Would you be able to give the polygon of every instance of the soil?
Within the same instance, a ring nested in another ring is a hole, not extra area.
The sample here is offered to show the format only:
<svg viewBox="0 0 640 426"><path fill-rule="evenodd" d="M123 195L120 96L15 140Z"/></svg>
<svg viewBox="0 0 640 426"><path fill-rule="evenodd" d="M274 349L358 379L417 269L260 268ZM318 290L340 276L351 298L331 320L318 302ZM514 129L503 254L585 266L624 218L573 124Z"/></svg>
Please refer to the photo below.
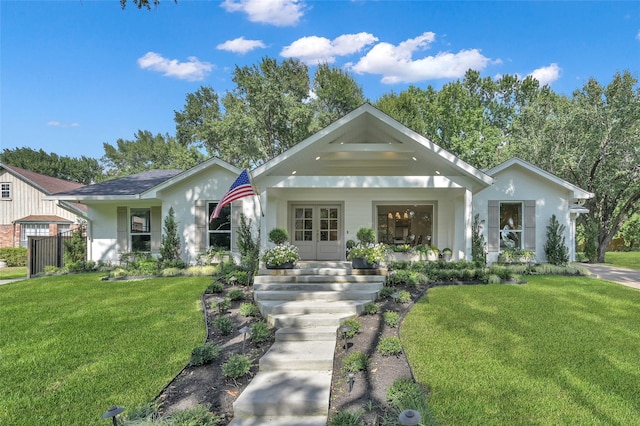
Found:
<svg viewBox="0 0 640 426"><path fill-rule="evenodd" d="M336 345L330 402L330 416L340 411L350 410L359 412L366 425L379 425L390 410L386 402L386 390L397 378L413 376L404 354L383 357L376 350L377 343L384 336L398 336L398 329L387 326L383 321L382 313L388 310L398 311L402 320L414 301L424 293L427 287L411 288L398 287L397 290L408 290L412 295L412 302L405 304L396 303L393 299L382 299L377 301L380 307L376 315L360 315L357 320L361 323L360 333L348 340L348 349L343 348L345 342L341 337ZM252 343L248 334L244 343L245 354L253 360L253 367L248 375L234 381L223 376L221 366L229 356L243 351L243 335L236 331L260 319L243 317L239 311L242 301L234 301L227 313L233 321L234 327L230 335L221 335L212 324L219 311L209 309L215 298L225 297L223 293L202 295L208 333L206 341L222 346L222 350L217 360L204 366L186 366L160 394L157 399L161 406L161 411L165 414L199 405L209 406L209 410L222 418L220 425L226 425L233 419L233 402L258 372L258 361L274 341L273 334L269 341L259 344ZM351 387L349 376L341 372L343 356L355 351L366 353L370 361L368 371L356 373ZM251 288L244 288L246 301L252 298ZM226 293L232 288L225 287Z"/></svg>

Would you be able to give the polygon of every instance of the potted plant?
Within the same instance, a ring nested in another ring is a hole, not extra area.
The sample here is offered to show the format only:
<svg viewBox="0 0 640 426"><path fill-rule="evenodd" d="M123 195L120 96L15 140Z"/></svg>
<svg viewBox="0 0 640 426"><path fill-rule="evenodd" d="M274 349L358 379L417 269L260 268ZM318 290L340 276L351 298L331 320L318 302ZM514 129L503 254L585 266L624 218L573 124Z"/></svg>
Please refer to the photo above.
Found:
<svg viewBox="0 0 640 426"><path fill-rule="evenodd" d="M262 259L265 264L267 269L290 269L294 267L299 258L298 248L295 246L288 243L289 236L287 230L283 228L273 228L268 235L269 241L275 244L275 247L266 249L262 256Z"/></svg>
<svg viewBox="0 0 640 426"><path fill-rule="evenodd" d="M451 260L452 254L452 250L449 248L445 248L442 250L442 254L443 260L447 261L447 262Z"/></svg>
<svg viewBox="0 0 640 426"><path fill-rule="evenodd" d="M440 252L438 248L434 246L430 246L427 250L426 255L428 261L437 261L439 257Z"/></svg>
<svg viewBox="0 0 640 426"><path fill-rule="evenodd" d="M352 267L358 269L362 269L377 268L382 261L384 260L387 248L385 244L379 243L375 243L375 232L370 228L361 228L357 233L357 237L359 241L349 252L348 258L352 263Z"/></svg>

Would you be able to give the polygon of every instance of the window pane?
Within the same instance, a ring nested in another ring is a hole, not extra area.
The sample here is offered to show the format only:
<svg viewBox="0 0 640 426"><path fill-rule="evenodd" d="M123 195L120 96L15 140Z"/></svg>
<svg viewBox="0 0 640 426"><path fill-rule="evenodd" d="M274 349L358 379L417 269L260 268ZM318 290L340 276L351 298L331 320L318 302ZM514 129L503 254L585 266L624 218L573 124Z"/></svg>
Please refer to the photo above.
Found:
<svg viewBox="0 0 640 426"><path fill-rule="evenodd" d="M433 239L434 226L433 228L434 206L429 204L422 205L381 205L377 207L378 227L378 241L396 245L405 244L415 245L420 244L430 245Z"/></svg>
<svg viewBox="0 0 640 426"><path fill-rule="evenodd" d="M503 250L518 248L522 248L522 203L501 203L500 208L500 248Z"/></svg>
<svg viewBox="0 0 640 426"><path fill-rule="evenodd" d="M131 239L132 245L132 252L151 252L151 236L149 235L137 234L139 235L132 235Z"/></svg>
<svg viewBox="0 0 640 426"><path fill-rule="evenodd" d="M150 208L132 208L130 212L131 233L150 233Z"/></svg>
<svg viewBox="0 0 640 426"><path fill-rule="evenodd" d="M9 183L3 183L1 184L0 185L0 194L1 198L6 199L12 198L11 197L11 184Z"/></svg>
<svg viewBox="0 0 640 426"><path fill-rule="evenodd" d="M231 206L230 204L223 207L218 218L213 219L209 224L209 231L231 231ZM210 218L218 203L209 203L209 213L208 218Z"/></svg>
<svg viewBox="0 0 640 426"><path fill-rule="evenodd" d="M212 247L214 246L229 250L231 249L231 234L223 232L213 232L209 234L209 246Z"/></svg>

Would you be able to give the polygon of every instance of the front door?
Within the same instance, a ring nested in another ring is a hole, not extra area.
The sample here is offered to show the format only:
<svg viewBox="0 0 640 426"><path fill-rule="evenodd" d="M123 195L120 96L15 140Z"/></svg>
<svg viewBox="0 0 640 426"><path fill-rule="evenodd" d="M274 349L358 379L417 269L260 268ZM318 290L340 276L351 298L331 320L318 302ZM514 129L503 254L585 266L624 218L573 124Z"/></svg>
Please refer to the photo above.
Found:
<svg viewBox="0 0 640 426"><path fill-rule="evenodd" d="M342 260L343 254L341 209L339 205L292 205L292 243L298 247L301 260Z"/></svg>

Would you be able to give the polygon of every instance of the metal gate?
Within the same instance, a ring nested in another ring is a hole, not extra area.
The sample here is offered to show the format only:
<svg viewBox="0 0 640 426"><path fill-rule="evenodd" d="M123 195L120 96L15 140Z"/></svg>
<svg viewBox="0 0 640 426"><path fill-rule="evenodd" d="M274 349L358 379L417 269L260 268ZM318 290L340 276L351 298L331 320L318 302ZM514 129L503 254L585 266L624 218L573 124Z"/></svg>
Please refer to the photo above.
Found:
<svg viewBox="0 0 640 426"><path fill-rule="evenodd" d="M66 250L65 242L71 242L73 233L78 230L71 230L54 236L46 237L28 237L28 277L44 272L46 266L53 266L61 268L65 266L64 257ZM86 245L86 227L81 227L83 237Z"/></svg>

